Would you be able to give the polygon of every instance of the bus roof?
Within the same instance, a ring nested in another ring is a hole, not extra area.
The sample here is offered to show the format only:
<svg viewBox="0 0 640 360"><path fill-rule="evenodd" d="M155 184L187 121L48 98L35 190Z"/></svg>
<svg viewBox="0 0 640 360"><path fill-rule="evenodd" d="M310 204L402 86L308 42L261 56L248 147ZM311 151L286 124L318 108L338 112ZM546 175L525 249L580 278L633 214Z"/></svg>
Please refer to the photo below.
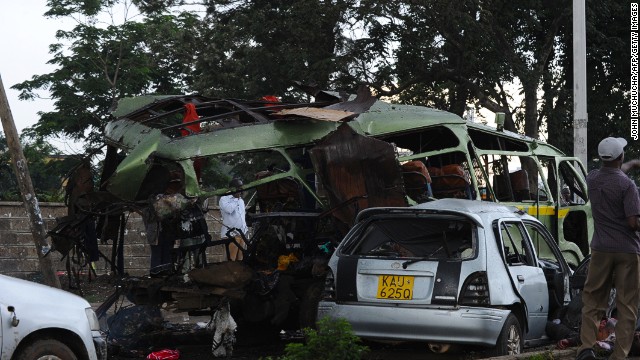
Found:
<svg viewBox="0 0 640 360"><path fill-rule="evenodd" d="M261 117L255 121L232 121L228 124L187 136L172 136L167 130L179 129L181 120L174 115L182 115L180 109L188 102L195 101L197 112L201 107L207 115L201 117L203 124L210 118L218 124L225 113L218 110L210 115L207 109L208 104L215 102L225 103L220 99L209 99L198 96L177 96L173 97L144 97L137 100L125 99L120 102L115 114L128 111L128 114L108 123L106 130L107 141L131 150L143 143L156 147L155 151L157 155L176 160L218 154L249 151L273 148L294 147L314 143L337 129L340 122L332 121L325 121L303 116L283 117L262 103L231 100L240 106L242 115L253 112ZM358 115L348 123L356 132L372 136L378 136L445 124L465 124L465 121L455 114L426 107L392 104L377 100L367 111ZM173 118L173 124L160 126L152 120L165 116ZM297 108L300 104L282 104L277 109ZM143 105L142 108L129 112L133 104ZM314 108L315 103L306 104Z"/></svg>

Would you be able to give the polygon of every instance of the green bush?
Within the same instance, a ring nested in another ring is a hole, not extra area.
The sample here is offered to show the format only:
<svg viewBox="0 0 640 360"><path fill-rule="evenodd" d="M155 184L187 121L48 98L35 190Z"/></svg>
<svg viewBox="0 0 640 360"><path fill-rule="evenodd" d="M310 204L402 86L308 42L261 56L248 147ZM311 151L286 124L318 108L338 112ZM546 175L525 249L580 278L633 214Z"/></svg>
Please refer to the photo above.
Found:
<svg viewBox="0 0 640 360"><path fill-rule="evenodd" d="M286 345L284 355L275 359L268 356L267 360L322 360L327 359L329 353L332 360L358 360L369 351L368 347L360 344L360 338L353 334L351 326L346 320L342 319L333 320L327 317L318 321L316 330L308 328L304 328L305 338L305 344L291 343Z"/></svg>

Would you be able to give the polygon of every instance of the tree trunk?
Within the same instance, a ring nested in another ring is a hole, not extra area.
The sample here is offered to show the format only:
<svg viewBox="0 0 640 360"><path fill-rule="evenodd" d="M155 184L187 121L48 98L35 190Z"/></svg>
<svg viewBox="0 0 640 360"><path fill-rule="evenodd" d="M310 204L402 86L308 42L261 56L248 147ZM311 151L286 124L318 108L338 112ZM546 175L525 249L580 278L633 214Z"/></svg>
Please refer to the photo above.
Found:
<svg viewBox="0 0 640 360"><path fill-rule="evenodd" d="M37 199L35 195L26 160L24 156L15 125L1 78L0 76L0 119L2 123L11 157L14 170L23 200L30 222L30 226L39 260L40 268L46 284L60 289L60 283L54 268L50 257L44 257L43 250L49 248L46 239L46 232Z"/></svg>
<svg viewBox="0 0 640 360"><path fill-rule="evenodd" d="M538 102L537 86L538 82L537 81L523 81L523 87L525 98L525 123L524 125L525 135L536 139L539 137L538 114L537 106ZM530 188L533 193L537 193L538 185L538 170L535 162L531 159L527 157L521 157L521 168L527 171Z"/></svg>

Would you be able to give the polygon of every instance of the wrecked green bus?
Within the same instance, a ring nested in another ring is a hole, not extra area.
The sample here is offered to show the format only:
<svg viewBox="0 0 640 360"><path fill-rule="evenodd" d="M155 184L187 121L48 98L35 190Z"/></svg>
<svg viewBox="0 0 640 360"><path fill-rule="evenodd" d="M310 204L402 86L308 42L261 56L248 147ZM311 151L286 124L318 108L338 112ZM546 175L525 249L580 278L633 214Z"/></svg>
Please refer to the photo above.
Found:
<svg viewBox="0 0 640 360"><path fill-rule="evenodd" d="M182 195L188 199L210 199L230 193L226 185L231 176L241 177L252 230L243 243L236 243L245 254L240 262L252 272L239 283L225 283L228 291L219 290L224 286L214 281L210 290L186 291L178 297L175 282L170 286L138 286L164 296L161 300L183 301L182 310L191 311L216 308L222 298L228 295L236 300L234 316L240 323L262 324L271 329L313 327L316 307L323 287L324 266L333 248L353 224L357 213L364 208L383 206L407 206L440 198L453 197L510 204L540 219L551 231L569 264L576 267L588 252L593 227L585 180L585 169L576 158L568 157L552 145L501 129L466 121L454 114L425 107L393 104L380 101L364 89L356 96L346 97L330 92L314 92L312 103L283 103L272 100L213 99L195 95L123 99L105 133L106 155L104 160L100 191L93 195L87 212L114 217L113 204L125 204L122 209L152 207L156 194L163 194L170 181L180 181ZM221 245L228 247L234 239L224 241L218 234L212 234L213 240L200 246ZM279 298L269 292L279 286L279 293L290 292L289 300ZM279 261L284 255L293 260L283 266ZM139 302L151 301L147 293Z"/></svg>

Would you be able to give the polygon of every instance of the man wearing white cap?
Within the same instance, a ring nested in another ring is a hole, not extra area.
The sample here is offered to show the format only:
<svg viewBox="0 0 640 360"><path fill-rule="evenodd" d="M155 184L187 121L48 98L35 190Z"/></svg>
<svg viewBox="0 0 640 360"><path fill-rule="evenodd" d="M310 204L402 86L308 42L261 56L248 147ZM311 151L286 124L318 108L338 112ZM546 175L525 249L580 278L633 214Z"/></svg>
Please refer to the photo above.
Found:
<svg viewBox="0 0 640 360"><path fill-rule="evenodd" d="M624 148L627 144L626 139L609 137L599 142L598 151L603 167L590 172L587 177L588 192L594 219L594 233L591 244L591 260L582 296L583 304L580 334L581 345L576 359L595 359L593 348L596 342L599 324L608 306L609 295L612 287L616 287L616 301L618 322L615 329L616 339L612 354L608 359L624 359L628 355L633 339L636 324L638 304L640 299L640 238L636 232L640 229L640 200L636 185L621 169L624 159Z"/></svg>

